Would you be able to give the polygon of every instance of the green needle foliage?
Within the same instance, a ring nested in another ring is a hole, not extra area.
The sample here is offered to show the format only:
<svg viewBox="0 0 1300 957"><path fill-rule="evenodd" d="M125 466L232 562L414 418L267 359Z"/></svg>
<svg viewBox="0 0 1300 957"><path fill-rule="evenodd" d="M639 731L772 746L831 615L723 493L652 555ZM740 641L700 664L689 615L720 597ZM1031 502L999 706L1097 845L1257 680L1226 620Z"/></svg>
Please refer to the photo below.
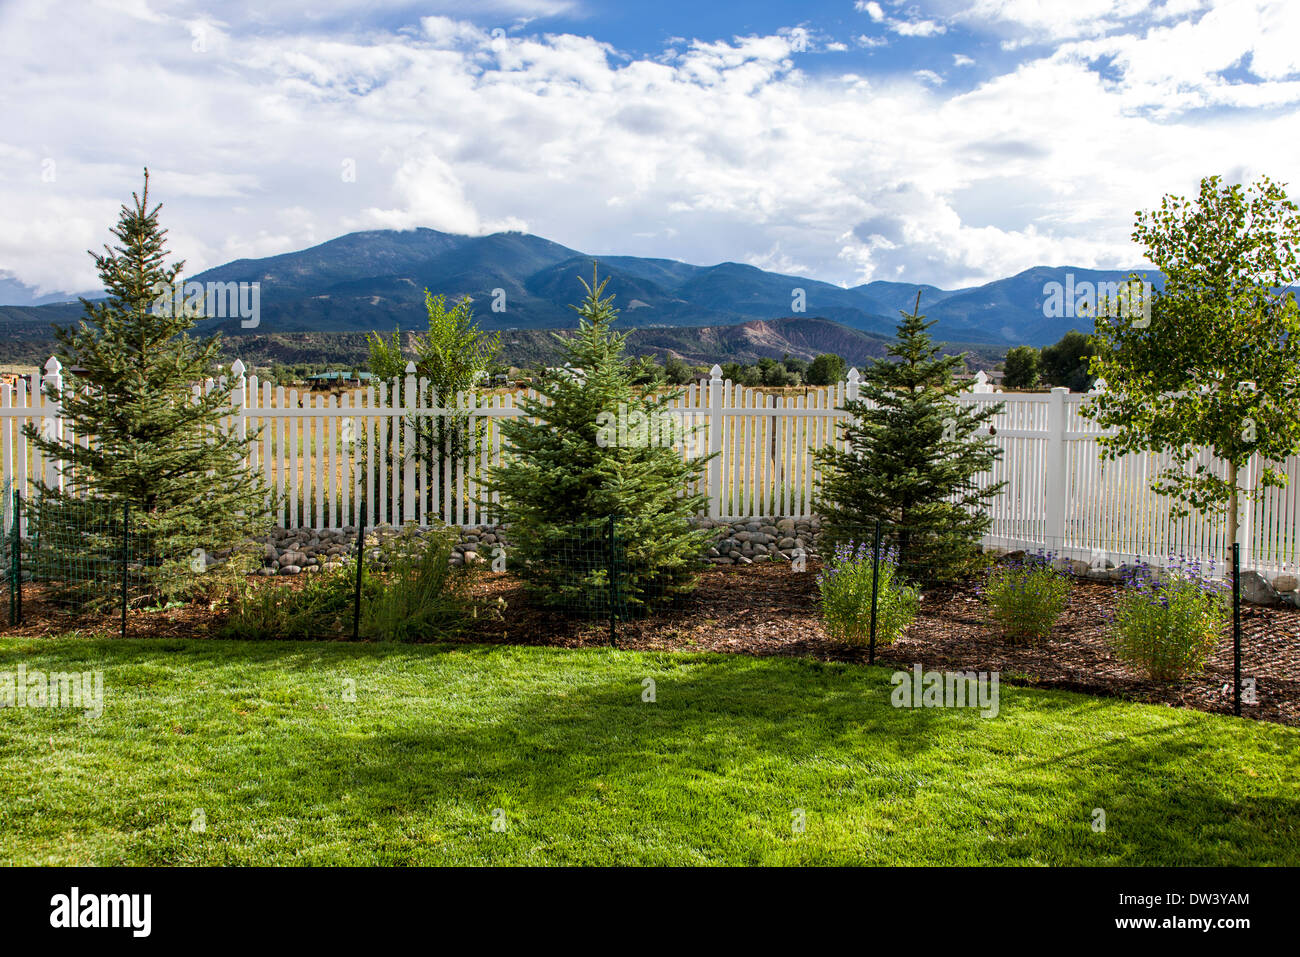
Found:
<svg viewBox="0 0 1300 957"><path fill-rule="evenodd" d="M65 435L47 435L29 425L25 434L44 453L62 462L63 488L44 488L43 498L64 511L87 499L118 508L126 502L149 554L141 556L154 598L193 583L194 576L207 566L207 555L242 544L266 522L267 510L259 477L242 465L246 444L224 430L220 420L230 413L233 382L216 381L206 395L193 392L213 374L220 350L219 337L201 341L188 335L194 321L188 309L164 308L180 279L183 262L167 265L166 232L157 221L160 206L148 207L148 170L143 191L122 212L113 233L119 244L92 255L108 298L102 302L82 301L86 315L77 326L54 331L64 372L62 388L47 387L47 396L61 405Z"/></svg>
<svg viewBox="0 0 1300 957"><path fill-rule="evenodd" d="M1164 196L1159 209L1140 213L1132 237L1146 248L1146 258L1165 274L1164 290L1154 295L1149 315L1100 315L1095 323L1098 354L1092 361L1092 372L1106 383L1082 411L1115 432L1101 439L1104 456L1114 459L1130 453L1169 452L1173 460L1154 480L1152 490L1171 497L1176 515L1194 510L1227 517L1227 542L1236 542L1241 501L1286 484L1285 460L1300 449L1300 314L1292 287L1300 280L1300 216L1281 186L1265 178L1246 191L1240 184L1223 186L1216 176L1204 178L1196 199ZM1221 470L1196 461L1206 447L1227 465ZM1263 463L1250 487L1247 466L1257 454Z"/></svg>
<svg viewBox="0 0 1300 957"><path fill-rule="evenodd" d="M680 390L655 393L653 385L637 383L637 366L625 353L625 336L611 331L618 314L603 292L607 282L594 277L577 312L580 326L574 338L555 336L567 365L547 372L536 387L540 397L524 400L520 417L502 420L503 461L486 474L482 504L510 527L510 566L529 582L536 597L548 605L603 614L608 610L602 603L609 584L593 530L600 520L614 514L623 569L617 599L635 613L653 602L690 590L709 533L691 528L688 520L703 508L704 496L684 494L687 485L698 478L706 458L685 459L673 443L691 439L667 411Z"/></svg>
<svg viewBox="0 0 1300 957"><path fill-rule="evenodd" d="M819 508L830 545L865 541L877 519L885 523L884 540L898 548L898 568L906 577L947 579L965 573L977 559L978 543L991 524L985 508L1006 483L977 484L977 476L991 469L1001 452L988 440L975 433L1004 408L1001 404L967 405L956 400L961 387L953 376L964 364L961 356L943 356L927 330L934 324L919 313L919 297L912 313L904 312L895 343L888 350L891 359L876 360L861 378L859 398L844 404L849 416L838 425L849 449L826 447L815 454L824 477Z"/></svg>

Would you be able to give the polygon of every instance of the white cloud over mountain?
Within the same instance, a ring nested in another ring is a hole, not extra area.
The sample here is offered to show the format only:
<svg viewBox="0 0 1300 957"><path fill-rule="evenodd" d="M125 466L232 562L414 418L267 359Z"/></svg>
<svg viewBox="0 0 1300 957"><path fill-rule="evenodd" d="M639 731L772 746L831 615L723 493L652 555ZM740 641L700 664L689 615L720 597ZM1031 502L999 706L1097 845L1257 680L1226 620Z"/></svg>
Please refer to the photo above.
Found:
<svg viewBox="0 0 1300 957"><path fill-rule="evenodd" d="M0 206L0 268L46 291L94 286L87 248L97 248L148 163L176 254L195 270L234 258L288 252L354 229L426 226L460 233L522 228L577 248L711 263L726 259L773 264L846 285L880 277L956 285L997 278L1040 263L1125 268L1140 258L1129 238L1133 213L1213 172L1248 178L1263 172L1300 187L1300 4L1170 0L1162 6L1089 0L1060 5L1014 0L907 4L844 2L852 32L840 37L797 25L769 34L670 42L652 53L630 51L579 30L539 33L529 19L579 9L558 0L502 0L492 7L508 26L494 30L455 16L453 5L369 4L317 3L310 18L288 3L231 4L211 13L197 3L138 0L82 5L15 0L0 7ZM909 43L907 64L874 58ZM887 44L855 40L864 30L889 33ZM988 44L1017 50L996 67Z"/></svg>

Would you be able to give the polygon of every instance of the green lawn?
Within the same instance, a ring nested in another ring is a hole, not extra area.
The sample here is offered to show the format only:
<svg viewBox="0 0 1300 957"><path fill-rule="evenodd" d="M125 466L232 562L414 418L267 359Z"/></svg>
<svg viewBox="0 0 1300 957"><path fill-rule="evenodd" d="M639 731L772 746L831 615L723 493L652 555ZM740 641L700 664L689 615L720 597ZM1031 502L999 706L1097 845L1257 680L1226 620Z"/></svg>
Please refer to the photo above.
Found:
<svg viewBox="0 0 1300 957"><path fill-rule="evenodd" d="M106 708L100 719L57 709L0 709L0 862L28 864L856 864L1300 864L1300 732L1279 726L1077 695L1003 687L997 719L955 709L895 710L886 669L795 660L515 647L0 639L0 669L103 670ZM644 678L656 681L657 702L642 702ZM1093 808L1105 809L1107 830L1093 832ZM494 809L504 810L505 831L493 831ZM346 682L355 682L356 702L342 700ZM791 825L800 808L807 820L802 834ZM191 830L199 808L207 829Z"/></svg>

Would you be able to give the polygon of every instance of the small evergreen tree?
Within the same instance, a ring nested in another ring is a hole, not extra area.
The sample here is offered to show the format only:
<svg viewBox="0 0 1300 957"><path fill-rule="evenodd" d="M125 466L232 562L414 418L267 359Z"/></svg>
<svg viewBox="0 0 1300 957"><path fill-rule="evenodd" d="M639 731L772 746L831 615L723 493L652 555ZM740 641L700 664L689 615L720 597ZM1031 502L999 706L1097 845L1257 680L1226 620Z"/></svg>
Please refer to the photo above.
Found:
<svg viewBox="0 0 1300 957"><path fill-rule="evenodd" d="M148 208L148 170L143 189L121 213L113 234L121 244L92 255L108 298L100 303L81 300L86 315L77 327L54 330L64 374L62 388L46 387L47 397L60 404L66 432L61 438L28 425L26 435L42 452L62 462L63 488L43 488L43 498L67 514L88 498L116 514L124 503L129 506L141 540L148 542L146 575L155 594L174 592L205 566L208 554L235 546L266 526L267 510L259 477L242 463L248 445L221 425L230 412L233 381L218 381L195 396L193 387L205 384L216 365L221 347L219 336L201 342L188 334L193 325L192 309L172 307L183 263L166 264L166 232L157 221L161 205Z"/></svg>
<svg viewBox="0 0 1300 957"><path fill-rule="evenodd" d="M987 439L974 434L1004 408L1000 405L965 405L955 398L961 387L953 377L963 363L962 356L941 356L928 331L933 324L919 314L919 294L914 312L903 314L895 343L887 350L891 359L875 360L861 379L859 398L845 403L849 418L840 422L841 435L850 445L842 451L828 446L815 454L824 477L818 506L831 547L841 543L869 541L876 521L882 521L882 538L899 549L899 567L914 578L951 578L969 569L977 557L978 543L990 526L986 506L1006 483L978 486L976 477L992 468L1001 452Z"/></svg>
<svg viewBox="0 0 1300 957"><path fill-rule="evenodd" d="M698 478L706 458L685 459L673 442L688 439L668 409L681 390L656 393L652 386L635 384L640 367L625 354L625 336L614 333L613 295L602 298L606 282L594 277L579 307L579 329L574 337L555 336L566 365L547 371L535 385L540 397L524 400L520 416L502 421L503 448L501 464L487 471L481 504L509 527L510 566L524 577L534 595L544 603L570 610L607 611L603 529L609 516L615 516L617 538L626 543L625 570L618 585L620 594L633 611L691 589L709 532L690 528L689 519L704 506L705 496L683 494L688 484Z"/></svg>

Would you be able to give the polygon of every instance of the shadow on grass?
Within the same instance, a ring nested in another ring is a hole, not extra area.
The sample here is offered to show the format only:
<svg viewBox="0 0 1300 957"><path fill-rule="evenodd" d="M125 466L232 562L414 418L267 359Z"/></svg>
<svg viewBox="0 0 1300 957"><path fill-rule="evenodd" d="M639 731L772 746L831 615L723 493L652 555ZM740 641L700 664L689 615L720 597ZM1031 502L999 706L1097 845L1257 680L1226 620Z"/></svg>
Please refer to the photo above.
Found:
<svg viewBox="0 0 1300 957"><path fill-rule="evenodd" d="M1237 864L1300 864L1300 773L1300 737L1272 730L1268 735L1284 771L1280 792L1260 793L1260 747L1250 735L1261 726L1247 720L1185 718L1135 732L1123 732L1035 763L1038 768L1052 767L1061 778L1060 791L1073 797L1079 817L1105 824L1104 830L1091 829L1080 843L1103 847L1117 842L1124 849L1125 863L1174 865ZM1117 701L1084 699L1066 706L1071 713L1091 717L1095 725L1106 728L1108 715L1125 707ZM1282 850L1282 854L1260 852L1266 846Z"/></svg>
<svg viewBox="0 0 1300 957"><path fill-rule="evenodd" d="M991 799L984 803L992 832L1005 838L1000 853L1011 859L1094 860L1131 864L1257 862L1267 833L1295 833L1300 817L1296 799L1275 795L1233 794L1219 774L1197 775L1204 767L1204 719L1154 727L1073 750L1056 741L1046 722L1105 730L1131 720L1132 706L1073 695L1014 691L1004 697L1007 719L1020 722L1024 731L1004 734L995 719L987 725L972 712L890 707L888 671L836 664L672 655L643 656L645 676L656 679L656 702L644 703L639 679L608 681L604 675L605 651L567 652L581 673L584 657L592 664L587 678L549 688L532 684L495 703L491 720L471 726L420 722L350 742L325 766L298 769L312 787L327 791L343 777L364 791L354 796L377 811L460 795L484 806L552 807L586 800L613 781L625 792L662 795L676 786L682 795L728 807L762 781L791 803L828 781L790 771L827 762L845 771L833 787L848 788L864 805L912 801L943 777L980 772L990 779ZM486 665L504 650L454 645L424 652L461 654ZM999 763L1020 744L1051 756L1023 765ZM1109 836L1092 841L1091 814L1098 806L1107 812ZM954 753L968 746L977 752L960 768ZM1244 728L1221 732L1225 740L1244 739ZM973 835L955 833L949 840L974 842ZM1038 774L1017 773L1015 767L1033 768Z"/></svg>
<svg viewBox="0 0 1300 957"><path fill-rule="evenodd" d="M28 667L120 669L121 693L149 694L151 681L166 682L213 734L161 744L202 769L187 788L231 793L275 820L349 820L362 833L390 819L481 820L497 807L573 829L612 827L603 802L614 801L636 834L668 830L679 847L728 840L754 808L818 803L846 821L895 824L905 859L969 861L986 846L989 860L1054 863L1296 863L1300 807L1290 783L1248 777L1266 744L1283 753L1272 761L1294 769L1298 738L1291 731L1059 693L1003 688L1000 718L984 720L974 711L892 708L889 669L792 659L468 645L131 641L32 643L6 648L5 661L30 648ZM271 698L249 727L234 723L228 703L243 694ZM357 683L357 703L339 704L339 681L350 676ZM1105 810L1107 831L1090 829L1093 808ZM197 696L188 687L201 677L213 687ZM644 700L647 677L654 680L654 702Z"/></svg>

